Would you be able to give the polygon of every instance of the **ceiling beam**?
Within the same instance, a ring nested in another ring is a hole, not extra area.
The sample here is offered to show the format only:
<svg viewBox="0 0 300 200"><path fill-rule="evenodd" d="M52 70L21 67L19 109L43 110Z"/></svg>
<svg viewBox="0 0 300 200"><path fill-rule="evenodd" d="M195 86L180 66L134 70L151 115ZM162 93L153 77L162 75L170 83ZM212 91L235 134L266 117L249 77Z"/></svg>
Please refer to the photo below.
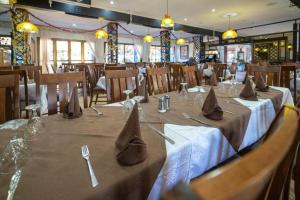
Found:
<svg viewBox="0 0 300 200"><path fill-rule="evenodd" d="M126 13L117 12L100 8L90 7L84 7L76 5L66 4L68 3L57 2L53 1L51 8L47 0L18 0L18 5L22 5L45 9L61 11L67 14L96 19L99 17L105 18L105 20L112 21L130 23L130 15ZM180 24L176 23L174 28L175 32L181 30L188 33L212 36L214 35L219 37L223 34L220 32L211 30L197 27ZM139 25L155 28L161 28L160 24L160 20L144 17L136 15L132 15L132 19L131 23Z"/></svg>

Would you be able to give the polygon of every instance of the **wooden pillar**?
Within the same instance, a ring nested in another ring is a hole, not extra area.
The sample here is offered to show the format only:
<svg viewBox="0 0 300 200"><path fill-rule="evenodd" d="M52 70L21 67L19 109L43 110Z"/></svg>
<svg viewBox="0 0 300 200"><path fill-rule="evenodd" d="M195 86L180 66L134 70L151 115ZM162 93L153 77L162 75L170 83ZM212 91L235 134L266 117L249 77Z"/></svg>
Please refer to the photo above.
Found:
<svg viewBox="0 0 300 200"><path fill-rule="evenodd" d="M118 62L118 24L112 22L107 25L107 29L108 37L107 44L108 50L107 48L108 58L108 63L113 63L117 64Z"/></svg>
<svg viewBox="0 0 300 200"><path fill-rule="evenodd" d="M296 61L297 59L297 48L298 50L297 46L297 42L298 44L297 39L297 25L296 21L293 25L293 61Z"/></svg>
<svg viewBox="0 0 300 200"><path fill-rule="evenodd" d="M297 29L298 33L298 56L297 61L300 62L300 23L298 23L298 31Z"/></svg>
<svg viewBox="0 0 300 200"><path fill-rule="evenodd" d="M171 46L170 41L170 31L168 30L164 30L160 32L161 46L161 62L170 62L170 44Z"/></svg>
<svg viewBox="0 0 300 200"><path fill-rule="evenodd" d="M12 51L13 57L13 65L29 64L31 63L30 48L30 35L27 33L18 32L15 27L20 23L24 21L29 19L29 17L28 12L24 9L17 8L13 10L11 15L12 19L12 45L13 53Z"/></svg>

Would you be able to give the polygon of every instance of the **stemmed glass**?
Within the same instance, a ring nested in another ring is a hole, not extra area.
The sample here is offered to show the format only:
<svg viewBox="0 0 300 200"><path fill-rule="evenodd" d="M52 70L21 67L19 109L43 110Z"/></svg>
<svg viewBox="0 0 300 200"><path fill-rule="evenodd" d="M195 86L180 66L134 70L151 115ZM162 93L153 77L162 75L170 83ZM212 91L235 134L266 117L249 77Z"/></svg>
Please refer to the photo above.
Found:
<svg viewBox="0 0 300 200"><path fill-rule="evenodd" d="M130 94L132 93L132 90L126 90L122 92L125 94L126 94L126 99L123 104L123 113L127 113L133 108L134 104L130 98Z"/></svg>
<svg viewBox="0 0 300 200"><path fill-rule="evenodd" d="M193 103L195 108L197 112L201 112L204 101L204 98L202 94L201 89L202 87L201 86L197 86L198 88L198 92L195 96L194 99L194 103Z"/></svg>
<svg viewBox="0 0 300 200"><path fill-rule="evenodd" d="M32 116L28 123L29 136L28 134L28 137L30 138L24 138L30 140L38 134L38 131L41 126L41 121L37 111L40 107L40 104L31 104L33 105L26 106L25 109L29 111L32 111Z"/></svg>
<svg viewBox="0 0 300 200"><path fill-rule="evenodd" d="M220 79L220 81L221 89L223 93L225 91L225 87L223 82L224 78L223 76L218 78Z"/></svg>
<svg viewBox="0 0 300 200"><path fill-rule="evenodd" d="M132 98L134 99L133 100L137 103L138 107L139 115L139 120L140 122L144 122L145 120L145 114L140 104L140 102L145 98L142 96L136 96Z"/></svg>
<svg viewBox="0 0 300 200"><path fill-rule="evenodd" d="M24 163L28 153L28 147L25 143L23 138L21 134L25 132L27 124L28 124L28 120L24 119L15 119L17 120L12 120L5 123L0 126L0 131L6 132L7 133L12 134L12 137L9 142L1 153L0 156L0 174L7 174L14 173L14 172L22 167Z"/></svg>
<svg viewBox="0 0 300 200"><path fill-rule="evenodd" d="M188 97L187 85L189 84L185 83L180 83L181 87L181 91L180 91L179 95L185 98L189 98Z"/></svg>

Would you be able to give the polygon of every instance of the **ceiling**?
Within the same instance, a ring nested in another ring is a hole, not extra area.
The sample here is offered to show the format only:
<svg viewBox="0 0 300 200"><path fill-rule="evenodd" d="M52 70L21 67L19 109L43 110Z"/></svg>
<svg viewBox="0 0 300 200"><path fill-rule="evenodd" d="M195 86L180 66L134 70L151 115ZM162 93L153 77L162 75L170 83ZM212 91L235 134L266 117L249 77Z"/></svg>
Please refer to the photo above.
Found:
<svg viewBox="0 0 300 200"><path fill-rule="evenodd" d="M169 0L169 13L175 20L175 22L188 25L220 31L224 31L228 25L228 19L223 17L227 13L235 12L239 15L231 19L233 28L241 28L273 22L297 18L300 18L300 10L296 6L290 7L290 0ZM136 1L130 0L115 0L113 5L109 4L111 0L92 0L92 6L121 12L130 13L137 15L158 19L161 19L166 12L166 0L140 0ZM266 33L288 31L292 30L292 23L285 23L278 25L270 26L265 29L261 29L260 33L264 34ZM256 35L258 31L254 30L248 29L239 31L241 35ZM212 8L217 11L212 12ZM184 20L186 17L187 21Z"/></svg>
<svg viewBox="0 0 300 200"><path fill-rule="evenodd" d="M236 29L257 25L291 19L300 18L300 10L296 6L290 7L290 0L202 0L169 0L169 13L175 20L175 22L188 25L215 30L223 32L228 26L228 18L224 17L225 14L233 12L238 14L231 20L232 27ZM161 19L166 12L166 0L114 0L114 5L110 4L110 0L92 0L92 6L137 15L158 19ZM63 27L83 29L93 29L105 25L108 21L101 21L93 19L67 15L62 12L51 10L43 10L30 8L29 10L35 15L54 25ZM244 36L273 33L278 32L291 31L293 22L288 22L279 24L249 29L240 30L239 34ZM132 24L122 24L129 30L138 35L144 35L148 33L158 35L160 30ZM188 37L192 34L176 32L176 36ZM10 17L1 15L0 21L8 21ZM42 24L41 23L33 19L33 23ZM127 33L120 29L119 33ZM215 8L215 12L211 11Z"/></svg>

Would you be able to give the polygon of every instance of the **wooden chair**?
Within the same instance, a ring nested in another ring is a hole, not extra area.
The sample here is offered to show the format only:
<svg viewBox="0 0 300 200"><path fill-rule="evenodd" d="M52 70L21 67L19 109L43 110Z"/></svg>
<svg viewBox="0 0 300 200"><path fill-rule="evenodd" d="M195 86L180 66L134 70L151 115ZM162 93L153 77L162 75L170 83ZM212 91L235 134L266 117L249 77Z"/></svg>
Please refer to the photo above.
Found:
<svg viewBox="0 0 300 200"><path fill-rule="evenodd" d="M114 66L105 66L105 71L108 70L126 70L126 66L124 65L116 65Z"/></svg>
<svg viewBox="0 0 300 200"><path fill-rule="evenodd" d="M196 66L185 66L183 67L182 68L183 76L186 83L188 83L188 87L192 87L197 86L198 81L197 80Z"/></svg>
<svg viewBox="0 0 300 200"><path fill-rule="evenodd" d="M172 63L171 62L169 66L170 72L170 77L171 75L170 79L172 90L177 90L182 80L182 68L184 65L185 64Z"/></svg>
<svg viewBox="0 0 300 200"><path fill-rule="evenodd" d="M137 69L133 70L106 70L105 73L106 80L106 84L107 90L106 88L107 94L108 102L113 103L111 102L116 102L121 101L126 99L126 95L122 92L125 90L128 90L128 84L132 83L135 87L135 92L134 90L133 95L137 94L138 92L138 75L139 73ZM135 81L132 81L132 77L134 77Z"/></svg>
<svg viewBox="0 0 300 200"><path fill-rule="evenodd" d="M159 94L169 92L171 91L170 80L170 73L168 68L147 68L148 89L150 95L156 94L154 95Z"/></svg>
<svg viewBox="0 0 300 200"><path fill-rule="evenodd" d="M224 77L225 79L224 75L225 77L225 72L227 68L227 64L221 64L217 63L213 65L213 68L216 75L216 79L217 77L218 81L222 81L218 78L220 77Z"/></svg>
<svg viewBox="0 0 300 200"><path fill-rule="evenodd" d="M83 98L84 108L88 108L87 97L86 84L86 80L84 72L75 72L71 73L67 73L47 74L43 74L41 75L40 84L43 85L47 85L48 107L48 113L49 115L58 113L59 111L63 111L64 107L65 104L70 96L72 91L75 86L77 86L78 82L82 82L83 84Z"/></svg>
<svg viewBox="0 0 300 200"><path fill-rule="evenodd" d="M292 155L295 155L299 140L298 125L298 115L294 108L285 107L279 114L269 131L271 131L270 137L260 146L245 156L232 162L205 175L192 181L191 185L192 191L198 198L203 200L216 199L222 200L229 199L235 200L236 199L250 200L255 199L262 199L273 200L280 199L281 193L285 190L288 173L284 173L286 167L288 170L293 162ZM163 199L176 199L176 197L170 193Z"/></svg>
<svg viewBox="0 0 300 200"><path fill-rule="evenodd" d="M92 103L97 104L97 103L102 101L98 100L100 97L99 98L99 94L106 94L105 90L102 89L97 86L97 82L100 77L98 78L96 73L96 69L94 65L88 65L87 68L88 74L88 78L90 93L90 100L89 107L93 106L92 105ZM95 94L96 96L95 101L94 98ZM106 96L105 97L106 99Z"/></svg>
<svg viewBox="0 0 300 200"><path fill-rule="evenodd" d="M0 71L0 124L13 119L19 119L20 117L20 101L19 88L20 74L22 74L18 71Z"/></svg>
<svg viewBox="0 0 300 200"><path fill-rule="evenodd" d="M267 84L273 86L280 86L281 72L281 67L279 66L275 66L275 65L273 66L252 66L248 69L249 73L249 74L254 75L254 81L255 79L256 81L261 73L264 79L265 79Z"/></svg>

